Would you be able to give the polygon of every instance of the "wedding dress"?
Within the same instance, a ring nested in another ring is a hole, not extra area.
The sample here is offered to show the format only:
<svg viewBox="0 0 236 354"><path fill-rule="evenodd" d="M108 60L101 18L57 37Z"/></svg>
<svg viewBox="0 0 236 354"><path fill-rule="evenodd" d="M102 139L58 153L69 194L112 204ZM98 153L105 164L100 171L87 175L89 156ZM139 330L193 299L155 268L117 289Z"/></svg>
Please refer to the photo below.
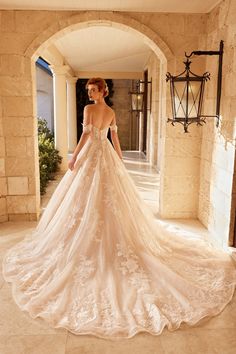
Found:
<svg viewBox="0 0 236 354"><path fill-rule="evenodd" d="M91 123L82 128L91 134L77 157L74 170L68 170L63 177L50 200L35 230L6 252L3 262L3 274L6 281L12 283L12 293L15 301L21 310L27 311L32 318L41 317L54 327L63 327L78 335L89 334L104 338L127 338L144 331L157 335L166 327L170 330L176 330L182 323L193 325L206 316L213 316L220 313L233 296L236 282L236 269L232 258L227 252L215 248L203 240L188 239L169 231L157 221L149 208L144 203L139 195L135 185L107 137L109 126L101 130ZM117 125L112 125L110 129L117 130Z"/></svg>

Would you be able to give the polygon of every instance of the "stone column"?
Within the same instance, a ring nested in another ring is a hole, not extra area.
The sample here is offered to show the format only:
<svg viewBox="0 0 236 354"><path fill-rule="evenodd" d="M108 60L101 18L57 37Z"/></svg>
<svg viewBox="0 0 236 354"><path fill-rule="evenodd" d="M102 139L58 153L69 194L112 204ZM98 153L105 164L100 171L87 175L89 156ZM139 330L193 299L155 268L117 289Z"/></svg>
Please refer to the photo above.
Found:
<svg viewBox="0 0 236 354"><path fill-rule="evenodd" d="M76 99L76 83L78 78L74 77L68 77L67 80L67 117L68 137L68 149L71 154L74 150L77 144L77 120Z"/></svg>
<svg viewBox="0 0 236 354"><path fill-rule="evenodd" d="M50 67L53 73L53 82L54 104L54 126L55 142L55 146L59 151L60 156L62 156L61 171L66 171L68 167L67 168L68 160L68 148L67 125L67 93L66 80L66 76L69 70L69 66L65 65L58 66L56 65L51 65Z"/></svg>

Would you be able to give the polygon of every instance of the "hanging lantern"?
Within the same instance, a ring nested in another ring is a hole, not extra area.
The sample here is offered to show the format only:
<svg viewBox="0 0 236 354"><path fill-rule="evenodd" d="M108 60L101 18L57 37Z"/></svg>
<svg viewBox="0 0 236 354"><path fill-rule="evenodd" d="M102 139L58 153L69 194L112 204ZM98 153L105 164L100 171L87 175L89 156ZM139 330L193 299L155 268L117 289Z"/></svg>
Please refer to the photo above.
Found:
<svg viewBox="0 0 236 354"><path fill-rule="evenodd" d="M173 118L168 118L168 122L172 124L179 123L184 126L184 131L188 133L188 126L194 122L198 125L202 125L202 123L206 123L206 118L211 117L217 118L217 127L219 124L222 77L223 46L223 42L221 39L219 50L217 51L194 51L189 55L185 54L186 58L184 72L176 76L172 76L169 72L166 75L166 81L170 83L171 101ZM201 76L194 74L190 69L191 62L189 58L194 55L215 55L219 56L217 88L216 105L216 111L215 115L203 115L202 110L204 94L205 82L210 80L210 73L206 72Z"/></svg>
<svg viewBox="0 0 236 354"><path fill-rule="evenodd" d="M139 93L139 92L136 93L132 92L131 95L131 107L132 111L141 111L139 112L143 111L143 93Z"/></svg>
<svg viewBox="0 0 236 354"><path fill-rule="evenodd" d="M185 66L185 71L176 76L172 76L168 71L166 80L170 82L170 86L172 109L173 119L169 119L167 120L173 124L177 123L181 123L184 127L184 131L187 132L188 130L188 126L193 123L200 125L205 121L205 117L202 116L202 105L204 93L205 82L210 79L210 74L207 72L200 76L193 73L190 69L191 61L187 58L188 59L184 62Z"/></svg>
<svg viewBox="0 0 236 354"><path fill-rule="evenodd" d="M134 112L138 113L143 111L144 97L144 92L141 92L141 82L142 81L138 80L136 82L136 88L130 92L129 93L131 96L131 111Z"/></svg>

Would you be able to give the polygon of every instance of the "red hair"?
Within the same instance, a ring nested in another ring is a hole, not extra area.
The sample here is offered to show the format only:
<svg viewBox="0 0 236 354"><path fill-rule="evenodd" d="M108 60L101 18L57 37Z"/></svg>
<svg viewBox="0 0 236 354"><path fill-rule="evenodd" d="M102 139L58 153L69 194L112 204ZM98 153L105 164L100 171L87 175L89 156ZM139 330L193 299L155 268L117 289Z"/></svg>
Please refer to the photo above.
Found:
<svg viewBox="0 0 236 354"><path fill-rule="evenodd" d="M86 89L88 89L88 85L95 85L97 86L99 91L101 92L101 91L105 92L103 93L103 97L107 97L109 93L109 91L105 80L101 78L97 77L98 78L91 78L87 81L86 85Z"/></svg>

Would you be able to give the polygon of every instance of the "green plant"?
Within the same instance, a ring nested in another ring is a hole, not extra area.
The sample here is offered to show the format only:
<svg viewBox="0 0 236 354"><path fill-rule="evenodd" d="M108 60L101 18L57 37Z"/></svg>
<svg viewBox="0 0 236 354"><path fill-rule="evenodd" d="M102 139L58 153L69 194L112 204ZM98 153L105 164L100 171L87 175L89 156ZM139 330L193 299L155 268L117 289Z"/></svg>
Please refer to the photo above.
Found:
<svg viewBox="0 0 236 354"><path fill-rule="evenodd" d="M53 135L47 126L47 121L39 116L38 118L38 138L39 158L40 180L40 193L41 195L45 194L46 190L46 185L47 187L49 180L54 180L54 175L59 169L59 165L63 158L59 155L59 151L55 148L54 139Z"/></svg>

